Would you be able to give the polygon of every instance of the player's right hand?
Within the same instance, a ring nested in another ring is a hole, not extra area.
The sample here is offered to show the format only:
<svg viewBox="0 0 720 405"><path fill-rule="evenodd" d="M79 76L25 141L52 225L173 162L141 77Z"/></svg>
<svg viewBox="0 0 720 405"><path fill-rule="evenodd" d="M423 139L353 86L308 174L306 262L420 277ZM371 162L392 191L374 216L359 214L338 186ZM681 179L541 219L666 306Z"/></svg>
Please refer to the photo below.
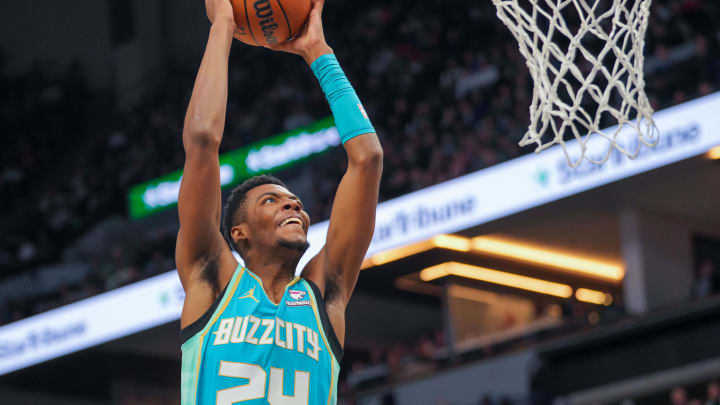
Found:
<svg viewBox="0 0 720 405"><path fill-rule="evenodd" d="M322 11L325 0L311 0L311 10L307 21L294 38L289 41L266 47L275 51L292 53L302 56L309 65L320 55L333 52L325 40L322 23Z"/></svg>
<svg viewBox="0 0 720 405"><path fill-rule="evenodd" d="M218 21L230 22L234 26L235 24L233 12L232 4L230 0L205 0L205 6L208 17L211 23Z"/></svg>

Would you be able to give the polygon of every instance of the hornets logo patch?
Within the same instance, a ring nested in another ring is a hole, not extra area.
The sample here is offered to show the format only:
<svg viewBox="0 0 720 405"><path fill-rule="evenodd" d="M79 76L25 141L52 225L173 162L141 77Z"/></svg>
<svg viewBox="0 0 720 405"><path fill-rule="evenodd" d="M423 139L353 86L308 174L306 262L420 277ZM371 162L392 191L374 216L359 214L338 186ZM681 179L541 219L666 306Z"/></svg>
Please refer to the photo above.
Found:
<svg viewBox="0 0 720 405"><path fill-rule="evenodd" d="M300 290L289 289L289 293L291 300L286 300L286 306L310 306L311 304L310 300L305 299L307 292Z"/></svg>

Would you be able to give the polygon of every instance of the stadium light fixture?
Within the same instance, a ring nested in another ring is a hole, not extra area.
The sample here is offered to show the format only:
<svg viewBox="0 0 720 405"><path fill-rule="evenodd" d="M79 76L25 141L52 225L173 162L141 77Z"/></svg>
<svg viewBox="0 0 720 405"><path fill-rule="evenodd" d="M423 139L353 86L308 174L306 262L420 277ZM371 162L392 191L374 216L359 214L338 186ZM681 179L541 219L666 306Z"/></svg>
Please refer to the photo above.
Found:
<svg viewBox="0 0 720 405"><path fill-rule="evenodd" d="M363 262L363 266L367 265L369 267L381 265L407 257L416 254L435 248L435 246L431 239L383 251L375 254Z"/></svg>
<svg viewBox="0 0 720 405"><path fill-rule="evenodd" d="M621 281L624 276L624 269L621 265L550 250L525 244L487 236L479 236L471 239L457 235L439 234L430 239L380 252L363 261L361 269L372 267L384 264L436 248L440 248L462 252L475 252L539 265L548 266L582 274L615 281Z"/></svg>
<svg viewBox="0 0 720 405"><path fill-rule="evenodd" d="M582 288L578 288L575 292L575 297L580 301L586 302L598 305L610 305L612 302L612 295L604 292L590 289Z"/></svg>
<svg viewBox="0 0 720 405"><path fill-rule="evenodd" d="M719 160L720 158L720 146L718 146L711 148L708 152L708 157L711 159L715 160Z"/></svg>
<svg viewBox="0 0 720 405"><path fill-rule="evenodd" d="M487 236L478 236L471 239L473 250L491 255L504 257L520 261L549 266L587 275L618 281L622 280L624 276L624 268L620 265L609 263L532 246Z"/></svg>
<svg viewBox="0 0 720 405"><path fill-rule="evenodd" d="M448 262L423 269L420 273L420 279L427 282L450 275L462 277L525 290L565 298L572 296L573 290L569 285L549 281L515 274L492 269L455 262Z"/></svg>
<svg viewBox="0 0 720 405"><path fill-rule="evenodd" d="M439 248L443 248L453 250L464 252L469 252L472 248L471 241L467 238L459 236L453 235L444 234L440 234L432 238L434 245Z"/></svg>
<svg viewBox="0 0 720 405"><path fill-rule="evenodd" d="M453 235L443 234L439 234L430 239L422 241L377 253L369 258L364 260L361 267L363 269L384 264L436 248L440 248L464 252L471 251L471 244L469 239L464 237Z"/></svg>

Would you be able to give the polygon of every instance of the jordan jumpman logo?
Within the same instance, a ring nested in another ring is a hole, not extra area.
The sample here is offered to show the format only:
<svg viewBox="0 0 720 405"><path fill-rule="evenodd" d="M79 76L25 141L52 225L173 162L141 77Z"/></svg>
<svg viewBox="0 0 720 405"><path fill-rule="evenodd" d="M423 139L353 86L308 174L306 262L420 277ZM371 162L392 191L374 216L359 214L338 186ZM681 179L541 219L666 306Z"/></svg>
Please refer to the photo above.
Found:
<svg viewBox="0 0 720 405"><path fill-rule="evenodd" d="M254 297L254 293L256 286L254 286L243 295L237 298L239 299L250 298L256 301L257 302L259 302L259 300Z"/></svg>

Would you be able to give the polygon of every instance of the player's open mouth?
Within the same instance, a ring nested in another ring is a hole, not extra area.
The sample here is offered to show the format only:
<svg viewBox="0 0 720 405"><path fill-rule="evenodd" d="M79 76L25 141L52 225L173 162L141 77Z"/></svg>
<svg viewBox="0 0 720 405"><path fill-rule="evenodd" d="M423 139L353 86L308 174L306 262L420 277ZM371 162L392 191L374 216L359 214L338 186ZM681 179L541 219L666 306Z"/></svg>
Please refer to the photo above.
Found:
<svg viewBox="0 0 720 405"><path fill-rule="evenodd" d="M298 225L302 227L302 221L298 218L294 217L290 217L282 221L279 225L279 227L282 227L290 224L294 224Z"/></svg>

